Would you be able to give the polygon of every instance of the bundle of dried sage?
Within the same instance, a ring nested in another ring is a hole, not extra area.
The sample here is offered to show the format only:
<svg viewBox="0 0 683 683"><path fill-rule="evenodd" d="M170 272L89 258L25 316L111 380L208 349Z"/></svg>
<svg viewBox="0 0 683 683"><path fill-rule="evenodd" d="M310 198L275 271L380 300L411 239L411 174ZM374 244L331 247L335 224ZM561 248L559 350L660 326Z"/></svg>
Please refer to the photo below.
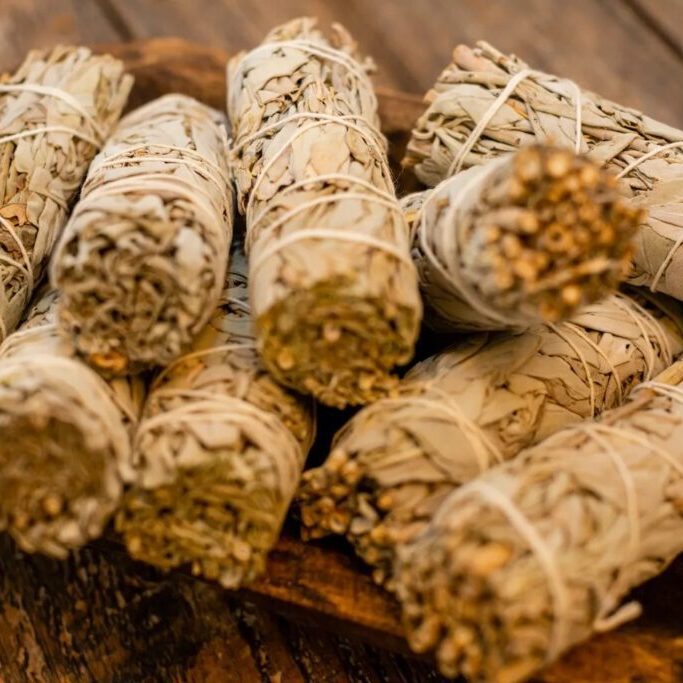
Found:
<svg viewBox="0 0 683 683"><path fill-rule="evenodd" d="M414 265L410 258L408 230L394 192L382 135L377 131L377 101L367 74L369 63L359 61L354 40L338 25L328 41L310 19L298 19L273 30L260 47L232 59L228 68L229 93L228 108L235 139L233 151L240 210L246 214L252 309L264 364L282 382L334 406L364 403L381 395L396 384L390 369L410 359L419 326L421 309Z"/></svg>
<svg viewBox="0 0 683 683"><path fill-rule="evenodd" d="M330 533L345 534L365 561L374 567L374 578L392 588L392 567L396 549L421 531L450 491L564 427L621 404L632 387L664 370L683 349L683 314L677 301L647 294L651 300L634 301L619 294L586 308L569 322L540 326L518 335L478 335L415 366L402 383L399 397L385 399L363 409L337 434L329 459L320 467L307 471L298 497L305 537L318 537Z"/></svg>
<svg viewBox="0 0 683 683"><path fill-rule="evenodd" d="M479 164L532 143L549 144L571 148L588 156L622 178L634 205L648 212L637 238L630 281L683 299L683 213L683 132L654 120L636 111L605 100L590 92L580 90L575 83L533 70L516 57L505 55L482 41L475 49L461 45L454 50L452 63L443 72L427 96L428 108L414 129L404 163L413 167L421 181L433 186L462 169Z"/></svg>
<svg viewBox="0 0 683 683"><path fill-rule="evenodd" d="M73 349L58 333L56 323L56 293L50 292L40 297L29 313L26 322L0 345L0 514L0 528L8 530L23 550L61 557L99 535L119 502L124 482L131 479L131 441L144 397L144 386L138 379L119 379L107 382L76 358Z"/></svg>
<svg viewBox="0 0 683 683"><path fill-rule="evenodd" d="M69 335L79 352L98 369L115 374L134 372L154 364L165 365L187 350L217 305L224 282L232 230L232 197L227 165L227 136L224 116L191 98L180 95L168 95L147 104L125 117L93 162L80 199L56 249L51 270L53 283L60 289L59 324Z"/></svg>
<svg viewBox="0 0 683 683"><path fill-rule="evenodd" d="M236 249L232 256L232 267L220 305L195 343L192 351L167 367L154 382L138 432L135 449L136 484L127 495L115 522L133 556L164 569L188 563L193 572L221 582L225 587L235 587L263 572L266 555L277 539L315 432L311 402L282 389L260 365L251 330L243 255Z"/></svg>
<svg viewBox="0 0 683 683"><path fill-rule="evenodd" d="M631 240L642 217L640 210L627 206L617 190L617 180L594 163L567 150L532 145L512 154L469 169L442 182L436 189L403 199L407 221L414 227L414 256L426 309L425 318L432 328L477 330L524 329L543 321L565 319L583 306L599 300L614 291L628 270L632 254Z"/></svg>
<svg viewBox="0 0 683 683"><path fill-rule="evenodd" d="M639 386L630 403L607 414L599 422L570 427L454 492L440 508L432 523L414 543L399 550L396 579L410 644L417 651L435 650L441 670L450 677L462 673L471 681L520 682L593 633L616 627L640 614L638 603L620 604L631 588L661 572L683 549L683 364L677 363L655 381Z"/></svg>
<svg viewBox="0 0 683 683"><path fill-rule="evenodd" d="M66 220L71 202L78 190L89 164L120 115L132 85L132 77L124 73L122 63L109 56L93 56L87 48L59 47L47 52L31 51L15 74L0 77L0 342L16 327L42 274L52 248Z"/></svg>

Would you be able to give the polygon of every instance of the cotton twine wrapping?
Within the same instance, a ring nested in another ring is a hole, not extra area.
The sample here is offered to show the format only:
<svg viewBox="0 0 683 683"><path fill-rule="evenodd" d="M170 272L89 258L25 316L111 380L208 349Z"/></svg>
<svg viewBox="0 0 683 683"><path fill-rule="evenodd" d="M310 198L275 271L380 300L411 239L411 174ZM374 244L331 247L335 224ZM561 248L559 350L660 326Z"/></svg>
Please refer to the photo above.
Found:
<svg viewBox="0 0 683 683"><path fill-rule="evenodd" d="M257 329L258 344L265 364L279 381L335 406L364 403L386 393L395 383L391 368L410 359L418 331L421 309L414 266L411 261L408 229L394 193L383 136L378 132L377 101L367 74L370 64L359 60L354 40L338 25L328 41L309 19L298 19L273 30L261 46L230 61L228 69L228 108L234 136L233 154L240 212L246 213L252 311Z"/></svg>
<svg viewBox="0 0 683 683"><path fill-rule="evenodd" d="M433 186L462 169L477 165L524 146L536 143L563 146L585 154L621 178L633 205L645 211L646 217L637 235L630 282L683 299L683 184L683 132L579 88L575 83L533 70L518 58L505 55L486 43L480 41L474 49L461 45L454 50L453 61L443 72L427 96L428 107L413 131L404 164L413 168L421 181Z"/></svg>
<svg viewBox="0 0 683 683"><path fill-rule="evenodd" d="M107 55L93 56L89 49L59 46L50 51L31 51L15 74L0 76L0 342L15 329L29 301L35 285L39 282L53 246L67 218L71 202L77 193L89 163L120 116L133 82L132 77L124 73L122 63Z"/></svg>
<svg viewBox="0 0 683 683"><path fill-rule="evenodd" d="M399 549L397 584L410 644L417 651L435 650L441 670L447 675L464 674L470 681L513 683L529 678L536 670L594 633L612 629L640 614L638 603L620 604L631 588L660 573L683 549L683 365L675 364L656 381L639 386L628 404L604 415L602 421L574 425L455 491L440 508L427 530L411 545Z"/></svg>
<svg viewBox="0 0 683 683"><path fill-rule="evenodd" d="M628 271L632 253L631 240L643 215L620 198L616 179L590 161L567 150L532 145L517 152L471 168L444 181L433 190L407 196L401 203L414 233L413 252L426 309L424 318L431 327L443 330L473 330L524 329L544 321L566 319L582 307L612 294Z"/></svg>
<svg viewBox="0 0 683 683"><path fill-rule="evenodd" d="M620 405L633 386L664 370L683 349L683 313L677 301L661 296L637 302L619 294L586 308L569 322L538 327L519 335L478 335L415 366L402 383L399 398L382 400L360 411L336 436L330 456L322 466L307 471L298 497L305 536L318 537L330 533L345 534L363 559L374 567L374 578L392 589L392 566L396 550L422 530L447 495L457 487L566 426Z"/></svg>
<svg viewBox="0 0 683 683"><path fill-rule="evenodd" d="M136 484L128 494L117 518L117 528L122 532L131 555L165 569L188 563L194 572L233 588L263 572L266 554L276 542L315 432L311 402L282 389L260 365L251 329L246 286L246 266L242 253L233 251L231 271L220 305L190 351L162 372L152 386L135 445Z"/></svg>
<svg viewBox="0 0 683 683"><path fill-rule="evenodd" d="M168 95L151 102L124 117L92 165L80 199L56 249L51 271L53 283L62 291L59 307L59 323L82 355L101 371L117 374L137 371L149 366L166 364L188 349L217 304L224 283L229 247L232 236L232 195L227 166L227 137L225 116L183 95Z"/></svg>
<svg viewBox="0 0 683 683"><path fill-rule="evenodd" d="M120 379L108 382L74 357L74 350L58 333L56 326L56 293L43 294L29 312L27 321L0 346L0 510L0 529L8 530L24 551L41 552L60 558L99 535L119 502L124 482L131 479L131 440L142 404L144 387L138 379Z"/></svg>

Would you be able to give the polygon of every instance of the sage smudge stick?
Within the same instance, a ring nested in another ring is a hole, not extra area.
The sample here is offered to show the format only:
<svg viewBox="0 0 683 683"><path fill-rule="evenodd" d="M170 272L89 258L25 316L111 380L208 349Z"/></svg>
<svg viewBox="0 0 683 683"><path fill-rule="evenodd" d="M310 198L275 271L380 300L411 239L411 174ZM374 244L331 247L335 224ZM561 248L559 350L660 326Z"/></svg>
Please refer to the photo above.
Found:
<svg viewBox="0 0 683 683"><path fill-rule="evenodd" d="M61 557L99 536L120 501L124 483L131 480L131 443L144 397L144 386L138 378L121 378L109 382L78 360L73 349L58 332L56 324L56 292L49 292L40 297L31 310L25 323L0 345L0 528L8 530L23 550Z"/></svg>
<svg viewBox="0 0 683 683"><path fill-rule="evenodd" d="M452 677L462 672L471 681L521 682L591 635L617 627L641 613L638 603L621 603L632 588L663 571L683 549L683 366L678 362L654 381L638 386L629 403L604 415L602 420L571 426L461 488L446 500L427 529L411 544L399 549L396 581L410 644L418 652L434 650L443 673Z"/></svg>
<svg viewBox="0 0 683 683"><path fill-rule="evenodd" d="M364 403L384 394L396 384L391 368L410 359L419 327L421 309L414 265L410 258L409 232L394 192L383 136L378 132L377 101L367 74L370 64L359 59L354 40L338 25L328 41L310 19L299 19L274 29L259 47L230 61L228 107L234 138L233 155L240 210L246 214L252 312L263 362L279 381L334 406Z"/></svg>
<svg viewBox="0 0 683 683"><path fill-rule="evenodd" d="M107 55L95 56L84 47L57 47L50 51L32 51L14 74L0 75L0 342L15 329L43 272L51 251L67 219L71 203L78 191L90 163L120 115L132 86L132 77L124 73L122 63Z"/></svg>
<svg viewBox="0 0 683 683"><path fill-rule="evenodd" d="M306 471L298 497L304 536L312 539L332 533L345 535L362 558L374 568L374 578L392 589L392 568L397 547L409 541L423 529L445 498L457 487L566 426L620 405L633 386L664 370L683 349L683 314L677 301L649 294L638 303L619 294L584 309L569 322L539 326L520 334L477 335L416 365L402 382L398 397L381 400L361 410L336 435L329 458L322 466Z"/></svg>
<svg viewBox="0 0 683 683"><path fill-rule="evenodd" d="M683 299L683 168L683 131L654 120L635 110L618 105L580 88L573 82L536 71L516 57L503 54L487 43L480 42L475 49L460 44L454 51L452 63L444 70L427 96L428 107L413 131L404 162L430 187L463 169L478 165L529 144L552 144L584 153L620 178L632 204L647 213L638 233L629 281Z"/></svg>
<svg viewBox="0 0 683 683"><path fill-rule="evenodd" d="M217 580L227 587L235 587L256 577L264 568L266 555L275 543L294 493L314 434L314 421L311 403L278 385L261 365L255 345L247 301L246 268L243 255L235 249L228 279L220 304L188 354L176 360L159 375L152 387L135 443L136 482L127 495L115 522L132 556L165 569L188 563L194 574Z"/></svg>
<svg viewBox="0 0 683 683"><path fill-rule="evenodd" d="M577 310L612 293L628 271L632 253L631 240L642 217L641 212L626 205L618 191L617 180L594 163L565 149L532 146L464 171L442 182L436 189L403 199L407 219L414 229L413 252L426 309L425 318L431 327L443 330L477 330L524 329L546 320L555 321L568 318Z"/></svg>
<svg viewBox="0 0 683 683"><path fill-rule="evenodd" d="M59 322L80 353L99 370L115 374L135 372L150 366L167 364L189 348L215 308L223 287L232 232L232 196L227 165L227 137L225 116L184 95L168 95L151 102L124 117L99 155L93 161L80 199L56 249L51 271L53 283L60 289Z"/></svg>

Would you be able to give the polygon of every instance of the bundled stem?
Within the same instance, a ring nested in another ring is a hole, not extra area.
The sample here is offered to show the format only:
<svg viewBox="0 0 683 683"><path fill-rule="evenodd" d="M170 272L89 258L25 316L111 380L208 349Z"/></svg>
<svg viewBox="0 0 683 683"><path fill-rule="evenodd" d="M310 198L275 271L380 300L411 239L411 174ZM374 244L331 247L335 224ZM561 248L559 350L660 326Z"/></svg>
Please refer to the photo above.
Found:
<svg viewBox="0 0 683 683"><path fill-rule="evenodd" d="M553 144L584 153L622 179L633 205L647 212L636 240L630 282L683 299L683 208L683 132L579 88L575 83L533 70L517 57L505 55L482 41L474 49L461 45L453 51L453 61L443 72L427 96L428 107L413 131L403 164L413 167L418 177L431 187L462 169L478 165L529 144Z"/></svg>
<svg viewBox="0 0 683 683"><path fill-rule="evenodd" d="M421 290L427 307L426 320L438 329L524 329L545 320L555 321L569 317L581 307L594 302L614 291L628 269L632 253L631 239L642 216L639 210L628 207L619 195L616 179L599 169L597 165L566 150L534 146L452 176L432 191L403 199L408 221L414 224L414 258L417 265Z"/></svg>
<svg viewBox="0 0 683 683"><path fill-rule="evenodd" d="M334 406L364 403L386 393L395 383L391 368L410 359L419 326L421 310L414 266L410 260L408 229L394 193L383 137L377 130L377 101L367 74L369 65L358 60L355 42L338 25L328 41L309 19L298 19L273 30L261 46L230 61L228 72L229 87L228 108L234 134L234 158L240 210L246 214L252 308L263 362L278 380Z"/></svg>
<svg viewBox="0 0 683 683"><path fill-rule="evenodd" d="M663 370L683 349L683 313L675 301L661 297L639 304L619 294L587 308L569 322L540 326L519 335L478 335L417 365L402 382L399 397L381 400L358 413L336 436L330 456L322 466L307 471L298 497L305 536L314 538L331 533L345 534L361 557L374 567L374 578L392 588L392 567L397 547L411 540L423 529L445 498L457 487L566 426L620 405L633 386Z"/></svg>
<svg viewBox="0 0 683 683"><path fill-rule="evenodd" d="M224 115L182 95L168 95L147 104L124 118L92 165L80 199L58 245L52 265L52 280L60 288L59 323L81 353L101 371L119 374L135 371L153 365L165 365L188 349L217 304L224 283L229 246L232 236L232 196L227 165L227 138Z"/></svg>
<svg viewBox="0 0 683 683"><path fill-rule="evenodd" d="M131 478L131 441L144 397L144 386L138 379L120 379L107 382L77 359L72 348L58 333L56 325L56 294L52 292L41 297L30 311L26 323L0 345L0 528L8 530L24 550L62 557L70 550L81 546L100 534L120 500L124 483Z"/></svg>
<svg viewBox="0 0 683 683"><path fill-rule="evenodd" d="M109 56L94 56L87 48L57 47L50 51L31 51L15 74L0 76L0 342L17 326L35 286L39 282L53 246L66 221L71 202L77 193L89 164L120 115L132 85L132 77L124 73L122 63Z"/></svg>
<svg viewBox="0 0 683 683"><path fill-rule="evenodd" d="M611 629L640 614L637 603L619 604L631 588L661 572L683 549L683 369L679 362L656 381L641 385L630 403L607 414L599 422L580 424L563 431L465 486L447 499L428 528L413 544L399 550L396 580L411 647L420 652L435 649L441 670L449 677L463 672L471 681L520 682L593 633Z"/></svg>
<svg viewBox="0 0 683 683"><path fill-rule="evenodd" d="M235 587L263 572L266 555L277 540L286 512L297 487L306 454L313 439L314 425L311 403L281 388L260 365L251 330L243 255L237 251L233 252L232 267L220 305L188 354L180 358L163 371L153 384L135 444L136 484L126 496L116 522L132 556L165 569L189 563L193 572L221 582L225 587Z"/></svg>

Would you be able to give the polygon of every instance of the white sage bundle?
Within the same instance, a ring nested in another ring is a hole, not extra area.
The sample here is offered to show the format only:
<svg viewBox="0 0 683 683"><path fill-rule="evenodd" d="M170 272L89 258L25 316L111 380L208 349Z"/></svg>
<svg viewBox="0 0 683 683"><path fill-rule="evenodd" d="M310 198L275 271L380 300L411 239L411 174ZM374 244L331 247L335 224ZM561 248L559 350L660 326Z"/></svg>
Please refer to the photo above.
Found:
<svg viewBox="0 0 683 683"><path fill-rule="evenodd" d="M56 293L50 292L41 297L29 312L27 321L0 346L0 510L0 529L8 530L23 550L61 557L99 536L120 501L124 483L131 479L131 443L144 397L144 385L137 379L119 379L108 382L76 358L74 351L58 332L56 324Z"/></svg>
<svg viewBox="0 0 683 683"><path fill-rule="evenodd" d="M679 362L655 381L638 386L630 403L604 415L602 420L570 427L459 489L446 500L425 532L415 542L399 550L396 579L410 644L418 653L434 649L441 671L450 677L462 673L469 681L515 683L531 677L537 670L594 633L612 629L639 615L640 605L621 602L633 587L660 573L683 549L683 387L683 367Z"/></svg>
<svg viewBox="0 0 683 683"><path fill-rule="evenodd" d="M414 266L410 258L409 232L395 195L387 160L385 139L377 129L377 101L367 74L370 65L357 57L356 44L339 25L328 41L309 19L298 19L273 30L259 47L230 61L228 69L229 92L228 107L234 138L233 152L240 211L246 214L252 312L263 362L279 381L334 406L365 403L385 393L395 382L390 369L410 359L419 327L421 308Z"/></svg>
<svg viewBox="0 0 683 683"><path fill-rule="evenodd" d="M474 49L461 45L453 51L453 61L443 72L427 96L428 108L413 130L404 164L413 167L418 177L431 187L462 169L477 165L530 144L549 144L573 149L588 156L622 179L633 205L646 211L646 217L637 235L630 282L683 299L683 177L683 132L581 89L573 82L533 70L516 57L505 55L486 43L480 41Z"/></svg>
<svg viewBox="0 0 683 683"><path fill-rule="evenodd" d="M409 541L424 528L446 496L457 487L566 426L620 405L633 386L664 370L683 349L683 312L676 301L661 296L641 304L619 294L586 308L569 322L539 326L518 335L478 335L415 366L402 382L399 397L383 399L357 413L337 434L329 457L322 466L306 471L298 498L305 537L319 537L330 533L345 534L360 556L374 568L374 579L392 589L392 568L397 547Z"/></svg>
<svg viewBox="0 0 683 683"><path fill-rule="evenodd" d="M407 221L414 226L413 253L426 310L424 319L431 327L443 330L477 330L524 329L544 321L566 319L583 306L596 302L613 292L628 271L632 253L631 240L642 217L640 210L629 207L618 192L616 179L589 160L564 149L532 146L462 172L442 182L436 189L403 199Z"/></svg>
<svg viewBox="0 0 683 683"><path fill-rule="evenodd" d="M39 282L53 246L66 221L71 203L77 193L91 160L99 149L120 115L132 86L132 77L124 73L122 63L107 55L93 56L89 49L79 47L57 47L50 51L31 51L14 75L0 75L0 342L16 327L29 301L35 285Z"/></svg>
<svg viewBox="0 0 683 683"><path fill-rule="evenodd" d="M59 322L81 354L100 370L116 374L135 372L150 366L167 364L189 348L215 308L223 288L232 233L232 195L227 166L227 134L224 115L184 95L166 95L125 116L91 166L82 194L56 249L51 269L52 281L60 289Z"/></svg>
<svg viewBox="0 0 683 683"><path fill-rule="evenodd" d="M194 572L233 588L256 577L264 568L266 555L275 543L299 481L304 462L315 432L311 402L285 390L261 367L252 333L247 299L245 258L235 249L230 273L221 303L189 353L176 360L159 375L152 387L135 443L136 484L127 494L115 522L132 556L162 568L188 564Z"/></svg>

